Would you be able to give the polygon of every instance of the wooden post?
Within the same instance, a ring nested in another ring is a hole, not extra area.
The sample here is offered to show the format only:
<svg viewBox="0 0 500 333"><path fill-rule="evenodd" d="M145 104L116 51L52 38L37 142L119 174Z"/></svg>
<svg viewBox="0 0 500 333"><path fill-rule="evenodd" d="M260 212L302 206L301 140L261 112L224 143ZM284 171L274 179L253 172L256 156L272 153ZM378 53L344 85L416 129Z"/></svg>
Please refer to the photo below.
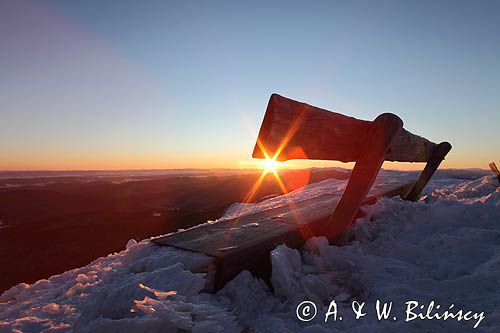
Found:
<svg viewBox="0 0 500 333"><path fill-rule="evenodd" d="M420 197L421 193L426 185L433 175L452 147L450 143L446 142L442 142L435 147L430 158L427 163L424 169L412 189L404 198L405 200L412 201L417 201Z"/></svg>
<svg viewBox="0 0 500 333"><path fill-rule="evenodd" d="M346 188L341 198L329 220L325 230L325 235L332 243L341 234L346 230L353 221L358 211L360 206L373 184L384 161L386 155L395 136L402 130L403 122L398 116L390 113L385 113L380 115L371 123L366 142L363 147L361 154L354 167Z"/></svg>
<svg viewBox="0 0 500 333"><path fill-rule="evenodd" d="M500 172L497 167L495 163L496 162L491 162L489 165L490 168L493 174L497 177L499 182L500 182Z"/></svg>

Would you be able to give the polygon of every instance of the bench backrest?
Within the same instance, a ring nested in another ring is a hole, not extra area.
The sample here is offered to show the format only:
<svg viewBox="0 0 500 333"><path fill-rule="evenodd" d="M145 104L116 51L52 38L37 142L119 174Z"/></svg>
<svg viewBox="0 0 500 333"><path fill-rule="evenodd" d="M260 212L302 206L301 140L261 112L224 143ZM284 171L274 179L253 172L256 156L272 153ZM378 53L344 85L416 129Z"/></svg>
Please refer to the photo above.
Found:
<svg viewBox="0 0 500 333"><path fill-rule="evenodd" d="M273 94L270 99L252 156L256 158L270 158L282 161L293 159L311 159L334 160L345 162L356 162L345 190L325 227L325 236L333 242L354 220L359 208L373 184L384 161L417 162L428 162L418 179L408 192L401 195L405 200L417 201L422 191L444 158L451 149L451 145L447 141L437 144L404 130L402 120L396 115L389 113L380 114L374 121L365 121L329 111Z"/></svg>
<svg viewBox="0 0 500 333"><path fill-rule="evenodd" d="M335 160L345 162L353 162L359 159L364 144L369 140L368 134L371 121L361 120L319 108L278 95L273 93L270 98L259 135L260 143L255 146L253 157L258 158L265 158L264 151L271 157L278 153L277 160L282 161L297 159ZM390 148L385 157L386 161L413 162L427 162L437 144L403 129L396 136L393 140Z"/></svg>

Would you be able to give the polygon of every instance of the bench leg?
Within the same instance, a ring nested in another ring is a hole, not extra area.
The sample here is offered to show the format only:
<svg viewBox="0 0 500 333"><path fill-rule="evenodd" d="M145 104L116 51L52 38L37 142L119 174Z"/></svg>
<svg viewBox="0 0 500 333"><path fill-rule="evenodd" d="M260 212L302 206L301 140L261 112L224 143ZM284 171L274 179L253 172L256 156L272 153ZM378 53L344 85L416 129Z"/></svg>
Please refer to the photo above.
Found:
<svg viewBox="0 0 500 333"><path fill-rule="evenodd" d="M417 201L420 197L421 193L426 185L433 175L452 147L450 143L446 142L442 142L435 147L427 163L419 177L417 181L411 190L404 198L405 200L412 201Z"/></svg>
<svg viewBox="0 0 500 333"><path fill-rule="evenodd" d="M490 170L492 171L493 175L497 177L499 182L500 182L500 173L495 163L496 162L492 162L490 163L489 164Z"/></svg>
<svg viewBox="0 0 500 333"><path fill-rule="evenodd" d="M378 116L372 123L364 146L360 156L353 169L346 188L327 224L325 232L325 236L332 242L348 228L355 218L361 204L365 198L373 184L384 161L387 152L393 139L401 130L403 126L402 120L394 114L385 113Z"/></svg>

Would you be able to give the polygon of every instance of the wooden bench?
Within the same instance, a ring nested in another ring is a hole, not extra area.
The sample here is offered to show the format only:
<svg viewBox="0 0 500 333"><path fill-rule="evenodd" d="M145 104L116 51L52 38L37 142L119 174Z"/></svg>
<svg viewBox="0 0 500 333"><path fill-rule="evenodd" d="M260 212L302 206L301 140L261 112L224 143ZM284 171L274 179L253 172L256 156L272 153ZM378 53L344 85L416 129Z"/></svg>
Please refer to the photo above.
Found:
<svg viewBox="0 0 500 333"><path fill-rule="evenodd" d="M305 200L212 224L206 224L153 240L158 245L171 246L191 251L203 253L214 258L215 277L209 290L217 290L243 270L247 269L264 278L270 275L269 252L277 245L284 243L291 247L300 247L309 237L323 235L333 242L354 222L361 205L372 203L379 197L399 195L407 200L417 200L426 184L451 148L448 142L437 144L406 131L400 118L393 114L383 113L372 122L357 119L325 110L273 94L270 99L253 154L255 158L270 158L281 161L293 159L311 159L334 160L345 162L356 162L344 191L319 200ZM404 183L385 182L374 183L384 160L406 162L426 162L425 168L416 182Z"/></svg>

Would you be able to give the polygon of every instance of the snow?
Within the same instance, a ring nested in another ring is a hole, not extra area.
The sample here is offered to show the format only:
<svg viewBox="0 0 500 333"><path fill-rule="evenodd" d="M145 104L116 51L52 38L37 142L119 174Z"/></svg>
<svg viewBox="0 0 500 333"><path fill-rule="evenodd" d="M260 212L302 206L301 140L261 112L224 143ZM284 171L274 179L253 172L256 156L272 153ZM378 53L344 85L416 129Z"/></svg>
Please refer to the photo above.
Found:
<svg viewBox="0 0 500 333"><path fill-rule="evenodd" d="M315 198L319 198L326 195L339 193L342 192L346 185L346 181L330 178L307 186L303 188L295 190L286 195L276 196L257 203L237 203L233 204L227 209L222 218L216 221L217 222L234 218L243 215L251 214L281 207L288 207L291 200L296 204L302 201Z"/></svg>
<svg viewBox="0 0 500 333"><path fill-rule="evenodd" d="M204 292L205 283L212 278L205 273L211 270L212 260L204 255L155 245L148 240L127 242L126 250L96 260L88 265L32 284L19 284L0 295L0 332L65 332L69 331L82 332L268 332L401 331L471 331L478 320L424 320L404 321L405 301L414 300L424 305L432 301L446 309L453 303L455 308L485 313L476 331L500 331L500 190L497 179L489 176L471 180L458 179L442 175L431 181L422 201L414 203L395 198L379 200L375 205L363 207L367 214L334 247L321 237L311 238L302 249L291 249L284 245L277 246L271 253L273 290L245 270L214 295ZM290 193L297 200L304 200L341 190L345 182L329 179ZM278 195L256 204L234 205L218 223L228 218L278 206L288 199ZM297 305L307 300L317 304L318 316L309 322L298 321L296 313ZM377 300L394 303L393 313L399 320L378 320L373 309ZM336 301L342 320L324 322L324 316L332 299ZM356 320L351 309L352 301L366 302L366 316ZM405 179L413 174L386 172L383 177Z"/></svg>

